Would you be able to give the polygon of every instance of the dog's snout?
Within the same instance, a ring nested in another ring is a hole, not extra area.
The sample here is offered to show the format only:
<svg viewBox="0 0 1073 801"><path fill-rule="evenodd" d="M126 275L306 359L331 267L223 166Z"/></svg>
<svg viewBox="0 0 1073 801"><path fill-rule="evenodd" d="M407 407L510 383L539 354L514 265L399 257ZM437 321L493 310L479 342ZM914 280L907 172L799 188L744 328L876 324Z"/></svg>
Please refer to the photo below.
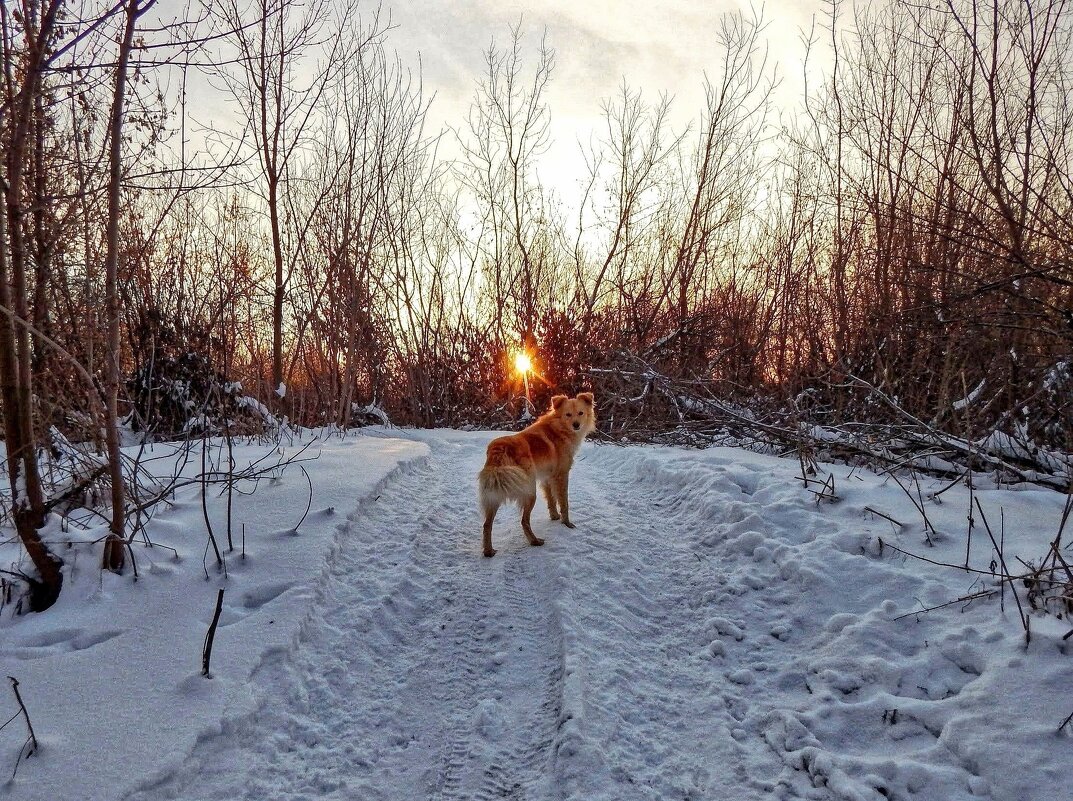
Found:
<svg viewBox="0 0 1073 801"><path fill-rule="evenodd" d="M575 430L579 430L580 428L580 423L576 422L573 423L573 427Z"/></svg>

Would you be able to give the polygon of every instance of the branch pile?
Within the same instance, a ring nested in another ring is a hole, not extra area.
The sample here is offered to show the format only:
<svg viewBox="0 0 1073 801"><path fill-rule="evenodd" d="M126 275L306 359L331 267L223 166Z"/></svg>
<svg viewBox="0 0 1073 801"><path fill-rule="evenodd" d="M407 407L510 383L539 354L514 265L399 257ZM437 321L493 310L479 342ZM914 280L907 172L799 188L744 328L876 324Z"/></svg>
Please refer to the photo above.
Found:
<svg viewBox="0 0 1073 801"><path fill-rule="evenodd" d="M661 372L650 359L625 351L614 354L609 367L590 368L585 374L601 402L601 429L615 442L649 442L687 446L736 445L770 453L864 465L884 470L910 469L953 479L971 472L992 472L1000 483L1033 483L1065 492L1073 474L1073 454L1045 448L1030 440L1023 426L1011 425L1008 430L994 428L974 437L941 428L910 413L894 397L861 378L845 373L837 383L828 380L781 401L754 393L749 395L730 383L695 376L677 377ZM836 411L839 405L850 413L871 410L857 419L848 419L847 411Z"/></svg>

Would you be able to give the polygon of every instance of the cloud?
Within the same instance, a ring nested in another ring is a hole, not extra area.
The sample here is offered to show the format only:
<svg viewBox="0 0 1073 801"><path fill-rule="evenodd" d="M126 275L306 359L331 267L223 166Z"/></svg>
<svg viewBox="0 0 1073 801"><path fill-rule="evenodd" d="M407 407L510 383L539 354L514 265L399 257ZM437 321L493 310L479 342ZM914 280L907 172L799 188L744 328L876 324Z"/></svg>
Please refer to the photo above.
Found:
<svg viewBox="0 0 1073 801"><path fill-rule="evenodd" d="M484 53L493 39L501 44L508 40L510 27L521 21L529 53L534 56L539 37L546 29L549 46L556 51L556 70L547 96L554 116L597 120L602 100L615 95L623 79L654 99L663 90L680 98L676 105L691 105L698 113L704 73L717 74L720 65L716 43L722 15L739 9L749 13L749 5L732 0L701 1L665 0L661 2L550 0L535 3L512 0L469 0L465 2L429 3L418 0L394 0L387 6L397 27L389 41L409 63L416 64L420 52L426 87L438 94L434 117L462 122L484 66ZM773 55L783 62L790 83L802 53L797 33L821 7L818 0L782 1L764 6Z"/></svg>
<svg viewBox="0 0 1073 801"><path fill-rule="evenodd" d="M736 11L751 14L752 5L734 0L646 0L543 0L537 3L514 0L470 0L444 3L419 0L388 0L393 21L398 25L388 40L406 62L416 65L419 53L426 88L437 95L430 111L430 129L465 128L468 110L484 68L484 54L493 40L501 46L508 42L511 27L521 22L528 65L534 65L541 36L546 33L548 46L555 50L555 69L545 97L551 114L551 145L541 168L542 178L563 195L572 193L585 166L577 142L587 142L602 133L602 104L617 95L624 80L654 104L664 91L674 98L671 121L681 131L702 113L704 74L716 79L720 73L719 30L724 14ZM798 34L821 9L820 0L771 0L763 7L772 59L783 62L784 81L779 102L788 106L800 98L800 80L794 72L803 54ZM452 152L450 140L440 152Z"/></svg>

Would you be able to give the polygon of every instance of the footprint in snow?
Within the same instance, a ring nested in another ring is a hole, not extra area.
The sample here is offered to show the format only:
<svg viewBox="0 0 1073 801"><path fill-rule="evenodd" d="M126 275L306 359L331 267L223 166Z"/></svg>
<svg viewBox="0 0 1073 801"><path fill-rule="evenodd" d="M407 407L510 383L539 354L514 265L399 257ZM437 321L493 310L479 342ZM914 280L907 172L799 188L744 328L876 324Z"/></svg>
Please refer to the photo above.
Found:
<svg viewBox="0 0 1073 801"><path fill-rule="evenodd" d="M123 633L118 630L108 630L96 632L88 632L82 629L73 629L56 629L25 637L13 645L9 653L17 659L28 660L40 659L60 653L84 651L109 641Z"/></svg>
<svg viewBox="0 0 1073 801"><path fill-rule="evenodd" d="M751 669L743 668L728 674L728 679L733 683L746 686L754 683L756 678L754 673Z"/></svg>

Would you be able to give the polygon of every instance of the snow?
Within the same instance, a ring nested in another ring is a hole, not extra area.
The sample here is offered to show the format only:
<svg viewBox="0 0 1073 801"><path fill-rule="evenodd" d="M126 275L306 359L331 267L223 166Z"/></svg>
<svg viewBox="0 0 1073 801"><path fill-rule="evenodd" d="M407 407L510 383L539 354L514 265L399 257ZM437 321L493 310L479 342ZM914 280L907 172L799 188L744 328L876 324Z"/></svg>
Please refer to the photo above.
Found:
<svg viewBox="0 0 1073 801"><path fill-rule="evenodd" d="M1052 392L1058 392L1073 380L1073 361L1063 359L1058 361L1046 372L1043 383L1044 388Z"/></svg>
<svg viewBox="0 0 1073 801"><path fill-rule="evenodd" d="M134 546L141 579L99 571L101 528L64 535L55 521L45 534L52 541L70 536L76 545L57 549L66 562L64 589L56 606L45 614L14 616L10 605L0 613L0 675L15 675L42 748L19 766L15 781L6 787L0 777L0 795L14 799L120 799L148 778L174 770L198 741L256 710L266 689L250 679L295 649L335 552L344 546L352 524L346 517L385 480L428 452L424 445L396 440L331 437L306 449L303 462L315 489L310 512L297 534L291 533L307 504L309 487L295 464L262 483L252 495L234 496L235 553L226 553L227 576L217 571L210 553L207 580L202 561L207 542L198 489L179 491L172 507L151 522L153 548ZM224 607L212 654L212 680L200 676L202 645L219 588L225 588ZM26 734L19 720L0 732L0 769L9 776ZM239 467L273 452L274 445L247 445L234 448ZM0 720L18 711L8 688L0 686ZM216 537L224 538L223 499L213 498ZM14 559L14 545L0 546L4 566ZM163 459L150 465L168 475L174 460ZM310 442L284 443L284 458ZM245 524L245 559L241 558L241 524Z"/></svg>
<svg viewBox="0 0 1073 801"><path fill-rule="evenodd" d="M229 556L228 577L201 570L205 537L198 496L192 489L151 523L154 541L178 548L183 559L140 547L141 581L97 570L98 544L64 550L69 579L57 607L42 615L0 615L0 672L16 675L43 747L2 790L12 799L363 799L869 799L1048 801L1065 796L1070 733L1056 730L1069 711L1066 620L1035 611L1028 644L1008 586L1002 611L998 597L919 611L997 585L986 572L995 555L977 513L969 561L983 576L910 558L888 546L950 564L964 563L969 491L959 485L930 500L944 482L921 481L934 547L928 547L922 518L898 484L883 475L828 464L840 502L819 504L797 478L798 462L732 449L583 446L571 477L572 531L533 513L542 549L524 543L516 510L502 510L495 524L496 558L482 559L474 480L493 432L365 430L362 436L327 437L306 467L315 490L312 510L296 536L288 533L308 503L308 485L294 466L244 499L235 517L247 521L247 560ZM1065 496L1039 488L996 489L977 478L975 494L995 529L1003 511L1006 563L1039 561L1057 532ZM201 645L218 586L226 589L224 614L214 647L212 680L200 676ZM0 770L13 763L25 732L13 724L0 732ZM17 712L0 694L0 719ZM267 446L248 445L242 465Z"/></svg>
<svg viewBox="0 0 1073 801"><path fill-rule="evenodd" d="M271 430L278 426L278 422L265 405L252 396L240 395L236 400L239 407L249 409L260 417L265 424L267 429Z"/></svg>
<svg viewBox="0 0 1073 801"><path fill-rule="evenodd" d="M1035 447L1023 429L1018 431L1021 437L1015 438L1001 431L993 431L986 437L974 443L976 447L986 452L1015 460L1025 460L1048 467L1055 476L1067 477L1073 465L1068 454Z"/></svg>
<svg viewBox="0 0 1073 801"><path fill-rule="evenodd" d="M352 418L355 417L359 418L364 417L371 419L378 420L382 426L390 426L391 424L389 417L385 411L375 403L371 403L363 405L356 403L352 403Z"/></svg>
<svg viewBox="0 0 1073 801"><path fill-rule="evenodd" d="M955 411L960 411L964 409L975 402L979 397L986 385L986 378L983 378L971 392L963 398L957 400L953 402L952 407Z"/></svg>

